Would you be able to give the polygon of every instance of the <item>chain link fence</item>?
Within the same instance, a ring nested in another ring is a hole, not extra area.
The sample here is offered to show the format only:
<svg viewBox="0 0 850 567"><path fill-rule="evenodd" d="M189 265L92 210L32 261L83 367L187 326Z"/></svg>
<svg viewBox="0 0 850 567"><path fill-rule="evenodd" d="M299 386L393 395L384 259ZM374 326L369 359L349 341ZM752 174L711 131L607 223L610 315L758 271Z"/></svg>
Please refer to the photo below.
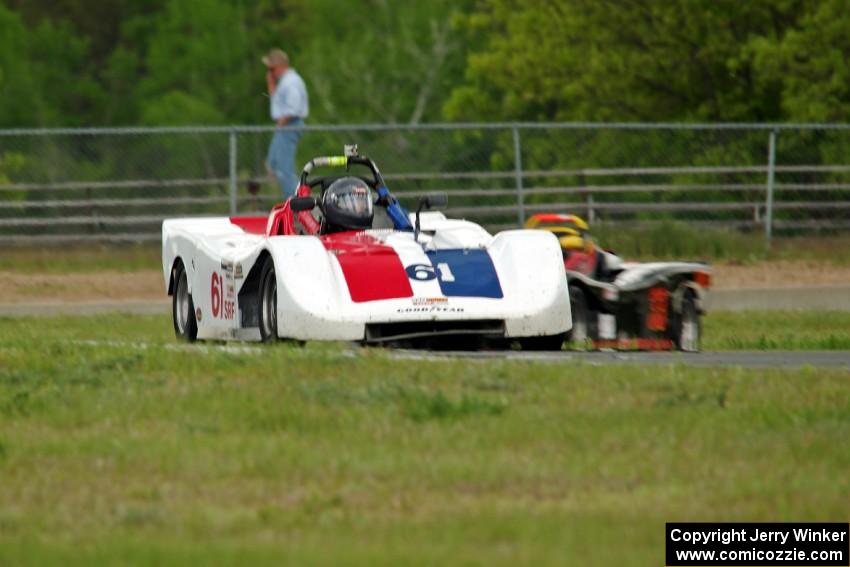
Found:
<svg viewBox="0 0 850 567"><path fill-rule="evenodd" d="M757 233L769 241L773 235L846 231L850 224L850 125L505 123L499 124L357 125L306 125L296 161L302 164L314 156L340 154L344 144L355 143L380 166L390 187L408 208L422 192L439 190L449 193L448 215L473 220L494 231L521 225L529 215L539 212L573 212L587 217L589 221L615 227L669 222ZM162 219L176 216L264 214L281 197L276 181L266 172L265 157L273 129L263 127L0 130L0 242L5 244L86 241L158 241Z"/></svg>

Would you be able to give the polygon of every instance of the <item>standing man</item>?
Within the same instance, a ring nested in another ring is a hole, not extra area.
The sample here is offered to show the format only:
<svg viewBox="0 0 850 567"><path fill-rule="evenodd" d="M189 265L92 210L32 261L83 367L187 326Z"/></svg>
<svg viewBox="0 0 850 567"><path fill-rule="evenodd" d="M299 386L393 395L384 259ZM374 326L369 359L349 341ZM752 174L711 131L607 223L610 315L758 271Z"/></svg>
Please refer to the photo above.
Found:
<svg viewBox="0 0 850 567"><path fill-rule="evenodd" d="M289 66L289 59L286 53L279 49L272 49L261 59L267 70L266 78L270 102L270 114L277 127L268 151L267 165L278 179L284 199L293 196L297 188L298 178L295 171L295 157L297 145L303 133L300 128L309 112L308 96L305 84L300 75Z"/></svg>

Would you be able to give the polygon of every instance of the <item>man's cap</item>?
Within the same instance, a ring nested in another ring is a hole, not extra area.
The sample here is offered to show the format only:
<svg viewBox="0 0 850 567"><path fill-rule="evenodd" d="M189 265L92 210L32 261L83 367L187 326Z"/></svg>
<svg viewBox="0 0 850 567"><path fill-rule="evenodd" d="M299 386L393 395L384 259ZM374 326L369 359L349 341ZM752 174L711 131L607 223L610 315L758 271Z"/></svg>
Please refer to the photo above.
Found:
<svg viewBox="0 0 850 567"><path fill-rule="evenodd" d="M270 50L266 55L261 58L262 63L267 67L282 65L288 65L289 61L288 55L283 50L275 48Z"/></svg>

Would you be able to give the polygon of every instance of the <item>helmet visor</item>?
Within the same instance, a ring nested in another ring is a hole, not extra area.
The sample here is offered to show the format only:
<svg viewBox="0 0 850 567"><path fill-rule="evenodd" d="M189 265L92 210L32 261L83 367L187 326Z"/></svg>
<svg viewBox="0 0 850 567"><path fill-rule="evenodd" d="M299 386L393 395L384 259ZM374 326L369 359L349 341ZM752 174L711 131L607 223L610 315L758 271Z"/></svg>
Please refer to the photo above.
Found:
<svg viewBox="0 0 850 567"><path fill-rule="evenodd" d="M358 217L371 217L373 213L373 205L369 190L365 185L349 185L336 192L334 196L336 206L342 211Z"/></svg>

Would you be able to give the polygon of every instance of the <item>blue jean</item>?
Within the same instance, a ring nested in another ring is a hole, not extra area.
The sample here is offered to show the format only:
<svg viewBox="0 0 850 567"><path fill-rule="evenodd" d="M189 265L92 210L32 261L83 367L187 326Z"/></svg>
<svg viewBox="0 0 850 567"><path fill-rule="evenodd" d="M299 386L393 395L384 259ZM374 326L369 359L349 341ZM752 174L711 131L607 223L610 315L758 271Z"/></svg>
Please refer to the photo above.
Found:
<svg viewBox="0 0 850 567"><path fill-rule="evenodd" d="M294 195L298 184L298 178L295 168L295 158L297 145L302 136L303 132L299 127L304 124L302 119L294 119L285 126L276 130L268 150L267 163L279 182L284 200Z"/></svg>

